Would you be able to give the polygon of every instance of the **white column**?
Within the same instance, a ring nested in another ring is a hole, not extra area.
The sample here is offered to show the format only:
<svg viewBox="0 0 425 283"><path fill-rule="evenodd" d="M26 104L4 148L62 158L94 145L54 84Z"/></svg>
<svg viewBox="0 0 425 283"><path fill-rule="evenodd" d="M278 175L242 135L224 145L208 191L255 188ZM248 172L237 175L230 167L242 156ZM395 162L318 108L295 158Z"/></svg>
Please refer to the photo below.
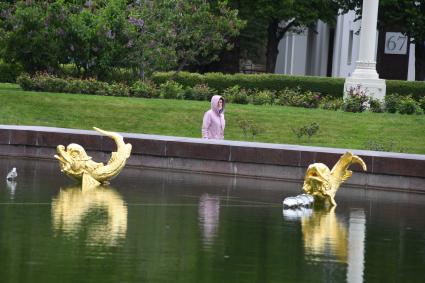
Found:
<svg viewBox="0 0 425 283"><path fill-rule="evenodd" d="M356 211L351 211L350 214L349 224L348 245L348 258L347 281L349 283L359 283L363 282L364 264L365 237L366 231L366 218L363 210L358 210Z"/></svg>
<svg viewBox="0 0 425 283"><path fill-rule="evenodd" d="M407 80L410 81L415 81L415 43L414 45L413 43L409 45L409 50L408 69L408 76Z"/></svg>
<svg viewBox="0 0 425 283"><path fill-rule="evenodd" d="M376 70L375 52L376 48L377 30L376 32L379 0L364 0L362 10L362 18L360 35L359 58L356 64L356 68L351 77L346 78L344 89L344 97L345 97L350 88L355 88L360 85L361 89L366 91L368 95L378 99L383 100L385 96L386 89L385 80L380 79Z"/></svg>

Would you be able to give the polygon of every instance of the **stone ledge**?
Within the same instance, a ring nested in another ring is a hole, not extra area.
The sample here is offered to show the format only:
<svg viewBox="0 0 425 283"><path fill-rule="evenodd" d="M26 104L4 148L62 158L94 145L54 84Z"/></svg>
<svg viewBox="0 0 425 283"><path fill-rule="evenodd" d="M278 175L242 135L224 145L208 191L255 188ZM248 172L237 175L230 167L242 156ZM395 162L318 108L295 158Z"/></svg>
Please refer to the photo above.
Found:
<svg viewBox="0 0 425 283"><path fill-rule="evenodd" d="M244 164L251 164L277 166L287 166L304 168L313 163L320 162L332 167L346 149L263 143L249 142L210 140L201 139L140 134L122 133L126 142L133 144L133 155L209 161L217 161ZM2 155L35 157L38 152L52 152L46 149L53 149L59 144L67 145L72 142L80 144L89 151L98 151L108 153L116 149L114 143L108 138L95 131L79 130L47 127L0 125L0 143L3 147L0 153ZM360 156L367 165L369 174L401 176L425 178L425 155L382 152L359 150L350 150ZM352 170L357 171L362 171L359 165L353 165ZM19 149L14 146L24 146L26 149ZM197 170L196 165L192 171Z"/></svg>

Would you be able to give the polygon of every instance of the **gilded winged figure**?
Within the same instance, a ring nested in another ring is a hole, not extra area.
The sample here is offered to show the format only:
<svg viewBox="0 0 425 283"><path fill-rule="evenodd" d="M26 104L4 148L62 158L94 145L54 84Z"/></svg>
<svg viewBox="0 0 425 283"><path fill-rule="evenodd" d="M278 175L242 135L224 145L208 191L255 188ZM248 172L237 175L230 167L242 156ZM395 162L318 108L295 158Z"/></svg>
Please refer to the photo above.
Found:
<svg viewBox="0 0 425 283"><path fill-rule="evenodd" d="M364 171L368 170L364 161L359 156L355 155L350 152L345 152L331 170L323 163L315 163L310 165L307 170L306 173L302 190L306 193L312 195L317 199L328 200L331 206L336 206L336 203L334 199L336 193L342 183L352 176L352 171L347 169L354 163L360 164Z"/></svg>

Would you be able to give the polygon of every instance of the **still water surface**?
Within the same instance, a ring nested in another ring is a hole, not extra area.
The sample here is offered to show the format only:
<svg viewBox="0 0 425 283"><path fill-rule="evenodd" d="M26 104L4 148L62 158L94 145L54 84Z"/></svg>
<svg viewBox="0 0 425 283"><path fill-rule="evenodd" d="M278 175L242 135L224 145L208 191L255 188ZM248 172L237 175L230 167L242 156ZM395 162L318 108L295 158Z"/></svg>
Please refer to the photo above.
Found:
<svg viewBox="0 0 425 283"><path fill-rule="evenodd" d="M197 174L188 174L127 168L112 182L112 186L94 190L83 190L61 174L57 162L2 158L0 162L0 176L5 176L12 167L17 167L19 176L16 183L8 183L3 179L0 185L0 282L244 282L425 282L425 195L382 192L343 187L337 195L338 207L332 211L282 211L282 198L299 194L301 183L275 182Z"/></svg>

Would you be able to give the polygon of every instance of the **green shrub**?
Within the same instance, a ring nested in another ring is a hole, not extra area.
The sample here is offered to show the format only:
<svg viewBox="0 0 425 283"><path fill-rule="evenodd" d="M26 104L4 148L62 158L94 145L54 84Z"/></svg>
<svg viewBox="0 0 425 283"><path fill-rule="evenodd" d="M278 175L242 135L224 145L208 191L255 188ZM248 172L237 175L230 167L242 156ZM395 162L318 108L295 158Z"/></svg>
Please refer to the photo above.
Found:
<svg viewBox="0 0 425 283"><path fill-rule="evenodd" d="M195 92L193 88L189 86L186 86L184 89L183 95L183 99L188 100L194 100L196 95Z"/></svg>
<svg viewBox="0 0 425 283"><path fill-rule="evenodd" d="M5 83L13 83L17 82L17 79L23 71L22 67L20 65L16 64L12 64L4 63L0 61L0 82Z"/></svg>
<svg viewBox="0 0 425 283"><path fill-rule="evenodd" d="M317 123L315 122L311 123L311 124L303 126L299 128L292 128L292 132L296 135L298 139L301 139L302 136L306 135L310 141L310 138L318 132L320 128L320 125Z"/></svg>
<svg viewBox="0 0 425 283"><path fill-rule="evenodd" d="M57 90L57 92L79 93L84 94L98 94L103 93L103 95L108 95L108 90L109 84L92 79L83 80L74 78L69 78L71 79L62 79L64 83L65 81L64 87L61 91Z"/></svg>
<svg viewBox="0 0 425 283"><path fill-rule="evenodd" d="M192 86L205 83L216 90L221 94L228 88L238 84L242 88L248 89L269 90L279 92L287 88L294 89L299 87L302 92L317 92L325 96L331 96L337 98L342 97L344 86L344 78L302 76L293 76L277 74L237 74L207 73L203 75L197 73L179 72L176 76L175 80L185 86ZM386 80L386 85L387 93L398 93L403 96L411 94L417 100L425 96L425 82L419 82L390 80ZM153 74L152 78L158 85L170 80L175 73L173 72L162 72Z"/></svg>
<svg viewBox="0 0 425 283"><path fill-rule="evenodd" d="M59 78L49 75L39 75L40 89L44 91L51 92L63 92L65 88L67 85L67 81L63 79Z"/></svg>
<svg viewBox="0 0 425 283"><path fill-rule="evenodd" d="M382 138L376 139L368 139L363 145L365 149L370 150L376 151L395 152L403 152L405 151L400 142L397 142L390 138L390 140L386 141L384 140L387 138Z"/></svg>
<svg viewBox="0 0 425 283"><path fill-rule="evenodd" d="M248 92L244 89L239 87L239 85L235 85L224 90L223 95L224 99L225 97L226 102L241 104L248 104L249 102L249 96Z"/></svg>
<svg viewBox="0 0 425 283"><path fill-rule="evenodd" d="M217 95L217 91L209 87L208 85L204 84L198 84L193 87L193 99L196 100L202 101L203 100L211 100L211 98L215 95Z"/></svg>
<svg viewBox="0 0 425 283"><path fill-rule="evenodd" d="M30 90L34 90L34 79L33 81L29 74L25 73L23 73L17 77L17 82L23 90L27 91Z"/></svg>
<svg viewBox="0 0 425 283"><path fill-rule="evenodd" d="M380 113L384 112L384 107L382 103L379 99L370 98L369 103L369 108L371 112Z"/></svg>
<svg viewBox="0 0 425 283"><path fill-rule="evenodd" d="M138 80L131 86L130 91L131 95L135 97L139 97L148 98L157 97L158 90L157 90L156 86L153 82L149 80L145 80L145 81Z"/></svg>
<svg viewBox="0 0 425 283"><path fill-rule="evenodd" d="M419 100L419 104L422 110L425 112L425 97L423 97Z"/></svg>
<svg viewBox="0 0 425 283"><path fill-rule="evenodd" d="M218 93L204 84L198 84L200 85L196 85L193 87L186 87L183 95L184 99L191 100L199 100L197 101L211 100L212 96Z"/></svg>
<svg viewBox="0 0 425 283"><path fill-rule="evenodd" d="M86 90L89 88L86 84L79 79L75 79L73 78L68 80L67 79L67 83L62 91L62 92L73 93L84 93L84 94L88 93L91 93ZM96 94L99 90L97 89L92 91L94 91L95 92L90 92Z"/></svg>
<svg viewBox="0 0 425 283"><path fill-rule="evenodd" d="M264 133L264 129L262 128L256 123L252 120L246 119L242 119L237 121L239 126L241 129L243 133L245 139L252 138L252 140L255 140L255 137L259 135L260 134Z"/></svg>
<svg viewBox="0 0 425 283"><path fill-rule="evenodd" d="M342 108L344 102L342 98L333 99L330 97L326 97L322 99L320 106L323 109L330 110L334 110L334 111L338 110Z"/></svg>
<svg viewBox="0 0 425 283"><path fill-rule="evenodd" d="M422 112L422 110L419 105L411 96L406 96L408 97L401 97L399 101L398 108L399 113L402 114L409 114L407 115L416 114L421 114Z"/></svg>
<svg viewBox="0 0 425 283"><path fill-rule="evenodd" d="M308 92L293 96L291 102L290 100L290 105L298 107L311 108L316 108L319 106L321 99L320 94L308 91Z"/></svg>
<svg viewBox="0 0 425 283"><path fill-rule="evenodd" d="M386 92L391 94L393 93L397 93L401 96L406 96L411 95L415 100L419 100L424 97L425 97L425 82L423 81L410 81L390 80L386 80Z"/></svg>
<svg viewBox="0 0 425 283"><path fill-rule="evenodd" d="M277 74L235 74L209 73L202 75L196 73L180 72L176 75L175 80L185 86L193 86L200 83L205 83L216 90L222 95L225 89L237 85L242 88L251 90L256 89L260 90L281 91L287 88L293 88L299 87L302 92L310 91L337 97L341 97L344 83L344 79L340 78L320 77L298 76L292 76ZM173 72L160 72L153 74L152 79L158 84L164 83L172 78L176 74Z"/></svg>
<svg viewBox="0 0 425 283"><path fill-rule="evenodd" d="M160 85L160 96L161 98L170 99L182 99L184 94L184 90L182 85L180 83L173 81L167 81L167 82Z"/></svg>
<svg viewBox="0 0 425 283"><path fill-rule="evenodd" d="M277 95L277 104L286 106L290 106L293 105L293 97L295 97L301 95L300 90L299 88L292 89L288 88L286 88L283 90L278 92Z"/></svg>
<svg viewBox="0 0 425 283"><path fill-rule="evenodd" d="M272 92L267 90L263 90L261 91L255 92L250 96L254 105L259 105L272 104L273 102L273 96L274 96Z"/></svg>
<svg viewBox="0 0 425 283"><path fill-rule="evenodd" d="M393 93L385 96L385 110L390 113L394 113L397 112L400 99L400 97L397 93Z"/></svg>
<svg viewBox="0 0 425 283"><path fill-rule="evenodd" d="M122 83L113 83L108 85L108 95L111 96L130 96L130 88L126 85Z"/></svg>
<svg viewBox="0 0 425 283"><path fill-rule="evenodd" d="M115 82L115 83L119 82L124 84L131 85L135 82L139 80L140 80L138 74L133 72L131 69L119 68L115 68L106 72L100 73L98 77L98 80L111 83L111 82Z"/></svg>

